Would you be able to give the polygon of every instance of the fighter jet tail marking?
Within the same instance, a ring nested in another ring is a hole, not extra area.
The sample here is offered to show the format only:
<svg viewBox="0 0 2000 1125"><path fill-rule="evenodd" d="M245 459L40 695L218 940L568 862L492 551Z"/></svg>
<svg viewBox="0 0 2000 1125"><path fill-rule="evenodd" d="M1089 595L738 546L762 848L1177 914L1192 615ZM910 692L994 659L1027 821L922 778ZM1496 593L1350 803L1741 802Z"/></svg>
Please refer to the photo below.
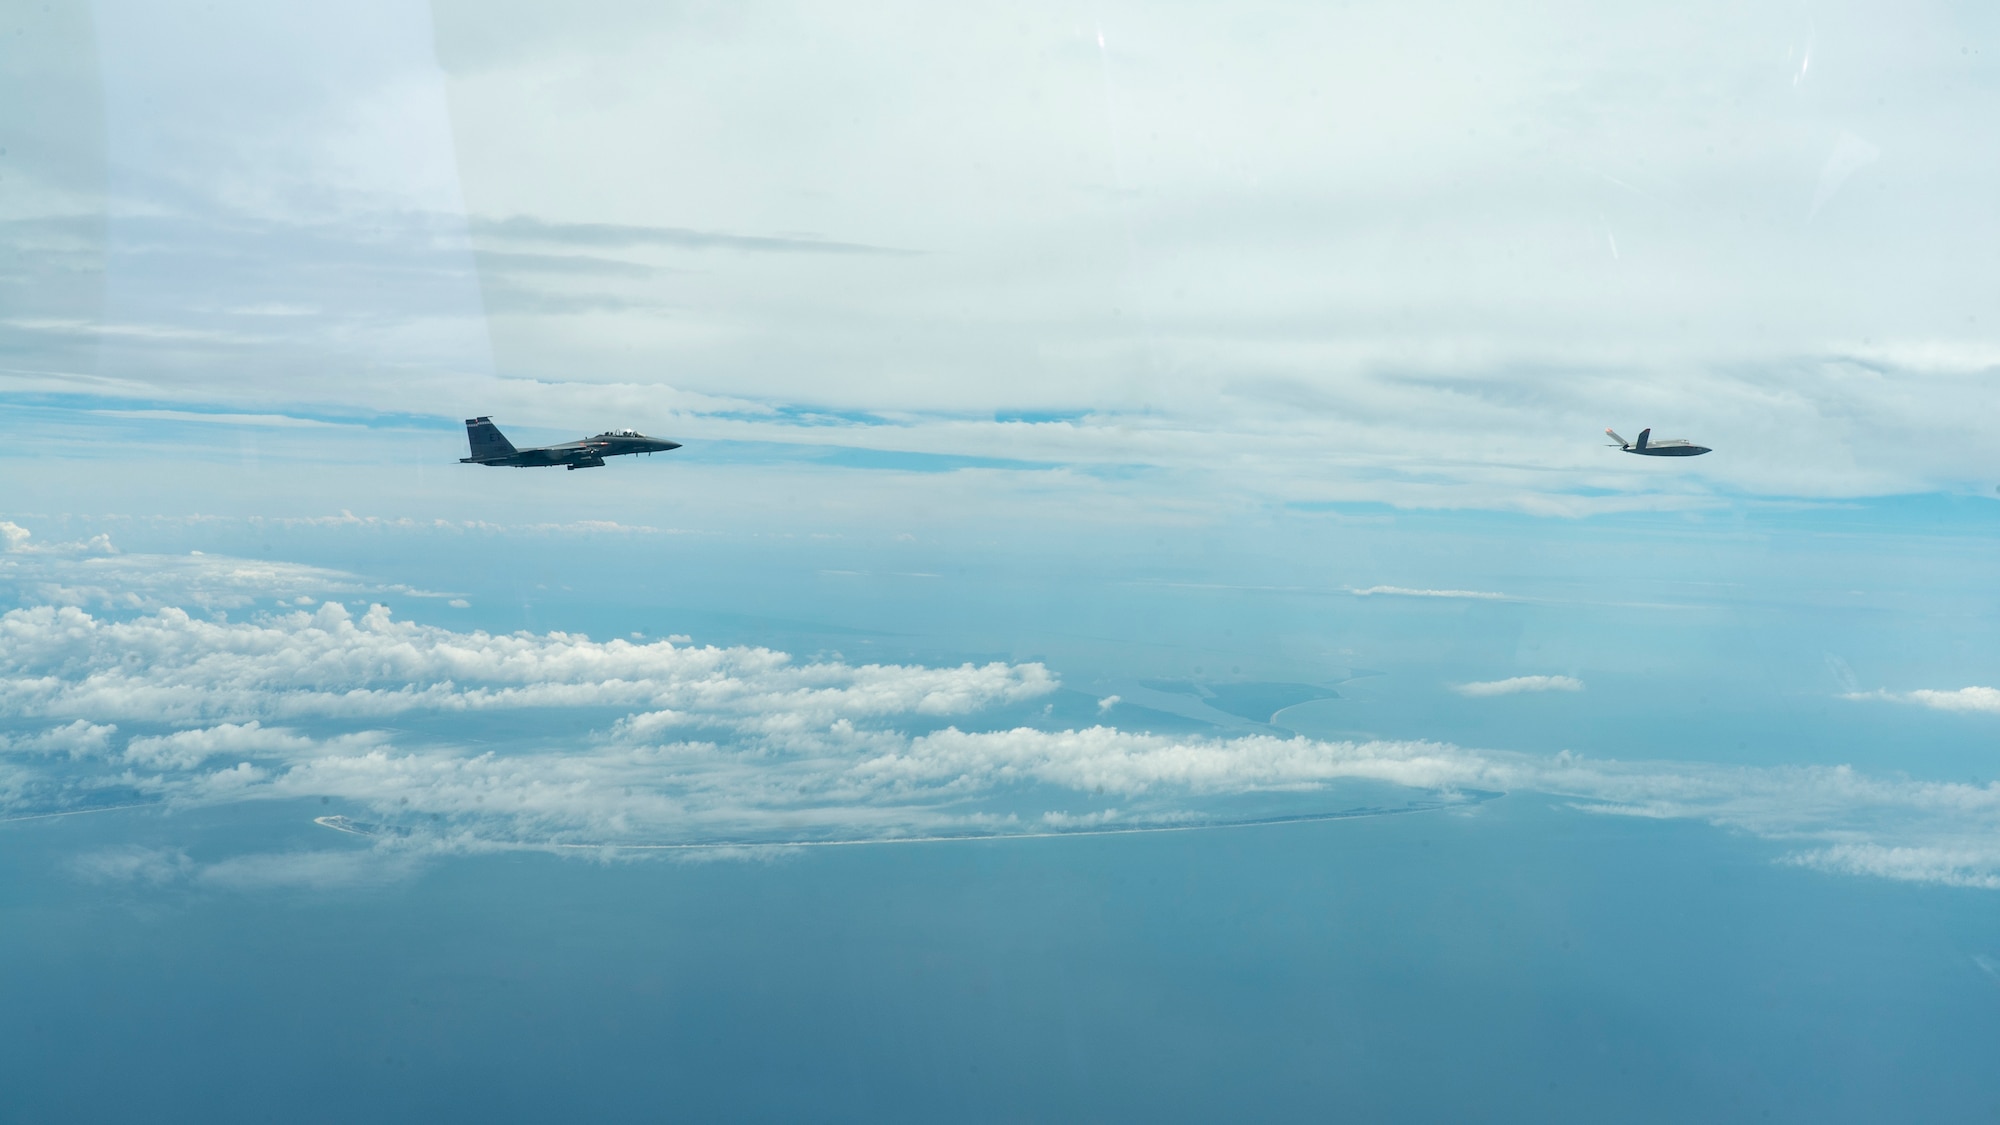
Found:
<svg viewBox="0 0 2000 1125"><path fill-rule="evenodd" d="M476 462L499 459L514 456L517 452L516 448L486 416L466 420L466 425L471 456L469 460Z"/></svg>

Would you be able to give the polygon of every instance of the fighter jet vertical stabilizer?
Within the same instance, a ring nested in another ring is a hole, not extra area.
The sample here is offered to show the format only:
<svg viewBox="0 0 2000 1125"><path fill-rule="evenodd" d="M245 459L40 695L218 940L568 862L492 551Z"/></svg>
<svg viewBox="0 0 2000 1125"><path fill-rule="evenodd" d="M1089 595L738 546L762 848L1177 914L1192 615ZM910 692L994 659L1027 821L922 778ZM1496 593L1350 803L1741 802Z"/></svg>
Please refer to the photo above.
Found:
<svg viewBox="0 0 2000 1125"><path fill-rule="evenodd" d="M471 456L469 461L484 462L501 459L515 455L517 451L513 445L486 416L466 420L467 433Z"/></svg>

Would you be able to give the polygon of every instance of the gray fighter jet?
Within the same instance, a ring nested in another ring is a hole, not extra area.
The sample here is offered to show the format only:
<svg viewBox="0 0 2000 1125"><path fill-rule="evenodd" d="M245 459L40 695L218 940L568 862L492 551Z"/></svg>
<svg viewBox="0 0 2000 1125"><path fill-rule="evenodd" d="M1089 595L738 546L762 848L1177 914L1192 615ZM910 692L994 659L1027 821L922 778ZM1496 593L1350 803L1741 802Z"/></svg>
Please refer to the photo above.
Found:
<svg viewBox="0 0 2000 1125"><path fill-rule="evenodd" d="M548 467L562 465L570 470L603 466L608 456L665 451L681 448L680 443L649 437L632 430L608 431L595 436L555 446L518 449L495 427L488 416L465 420L471 456L460 459L460 463L518 467Z"/></svg>
<svg viewBox="0 0 2000 1125"><path fill-rule="evenodd" d="M1702 455L1712 451L1709 447L1698 446L1682 439L1670 439L1652 442L1650 427L1641 431L1636 442L1628 442L1608 427L1604 432L1613 439L1615 446L1626 452L1640 455L1681 457Z"/></svg>

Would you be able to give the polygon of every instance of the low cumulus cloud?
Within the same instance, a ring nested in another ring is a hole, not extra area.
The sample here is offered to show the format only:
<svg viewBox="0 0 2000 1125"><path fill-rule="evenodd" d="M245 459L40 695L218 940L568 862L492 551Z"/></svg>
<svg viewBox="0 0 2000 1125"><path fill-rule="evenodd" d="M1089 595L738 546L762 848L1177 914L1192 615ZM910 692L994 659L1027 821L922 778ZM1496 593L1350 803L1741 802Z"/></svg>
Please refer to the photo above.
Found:
<svg viewBox="0 0 2000 1125"><path fill-rule="evenodd" d="M384 732L364 731L323 740L306 737L284 728L267 728L255 720L243 724L225 723L212 727L181 730L167 735L131 738L126 744L121 758L134 765L168 769L193 769L214 757L267 758L331 752L372 747L388 739Z"/></svg>
<svg viewBox="0 0 2000 1125"><path fill-rule="evenodd" d="M74 758L102 756L109 752L117 727L111 724L97 724L79 719L65 725L38 731L13 734L0 733L0 752L47 754L63 754Z"/></svg>
<svg viewBox="0 0 2000 1125"><path fill-rule="evenodd" d="M285 800L313 809L363 847L199 860L179 851L111 850L79 858L77 871L94 879L249 890L368 884L449 854L524 847L610 855L697 848L736 856L774 847L1197 826L1240 816L1246 800L1304 815L1340 814L1358 787L1407 793L1406 811L1470 806L1497 792L1553 794L1588 814L1703 821L1783 843L1786 863L1830 872L1970 887L2000 887L2000 786L1871 777L1843 767L1750 768L1519 754L1429 741L1161 735L1104 724L1065 730L1033 725L1057 678L1040 664L857 665L838 660L802 661L773 649L594 639L565 632L494 634L445 628L327 603L235 621L172 607L119 615L68 605L31 605L0 617L0 817L45 816L149 802L179 809ZM1582 689L1573 677L1536 676L1462 686L1473 694ZM481 715L491 715L477 741L456 731Z"/></svg>
<svg viewBox="0 0 2000 1125"><path fill-rule="evenodd" d="M1453 685L1452 690L1467 697L1485 697L1525 693L1534 693L1555 691L1578 692L1584 690L1584 682L1574 677L1563 675L1529 675L1493 681L1471 682Z"/></svg>
<svg viewBox="0 0 2000 1125"><path fill-rule="evenodd" d="M1348 592L1359 597L1386 596L1506 601L1515 599L1509 595L1495 592L1457 589L1439 589L1413 588L1389 585L1376 585L1364 588L1348 588Z"/></svg>
<svg viewBox="0 0 2000 1125"><path fill-rule="evenodd" d="M1057 683L1042 665L970 664L949 668L803 663L772 649L698 647L617 639L599 643L581 635L463 632L397 619L381 604L357 614L334 601L308 611L272 614L250 622L200 619L176 607L119 621L72 606L38 606L0 614L0 712L27 717L239 722L277 718L374 718L409 713L538 708L622 707L687 713L694 724L779 737L836 722L899 714L946 716L1047 694Z"/></svg>
<svg viewBox="0 0 2000 1125"><path fill-rule="evenodd" d="M1891 846L1869 843L1840 844L1787 856L1786 863L1838 874L1851 874L2000 891L2000 845L1973 840L1932 846Z"/></svg>
<svg viewBox="0 0 2000 1125"><path fill-rule="evenodd" d="M389 592L341 571L298 564L209 555L197 550L186 555L132 554L120 551L106 532L78 541L38 543L27 530L6 522L0 528L0 589L12 588L24 603L124 611L175 606L206 610L238 608L268 597L324 597L328 595ZM395 591L418 596L424 592L403 588Z"/></svg>
<svg viewBox="0 0 2000 1125"><path fill-rule="evenodd" d="M1983 686L1970 686L1953 690L1920 689L1907 692L1847 692L1842 698L1860 700L1884 700L1917 704L1934 709L1947 711L2000 713L2000 689Z"/></svg>

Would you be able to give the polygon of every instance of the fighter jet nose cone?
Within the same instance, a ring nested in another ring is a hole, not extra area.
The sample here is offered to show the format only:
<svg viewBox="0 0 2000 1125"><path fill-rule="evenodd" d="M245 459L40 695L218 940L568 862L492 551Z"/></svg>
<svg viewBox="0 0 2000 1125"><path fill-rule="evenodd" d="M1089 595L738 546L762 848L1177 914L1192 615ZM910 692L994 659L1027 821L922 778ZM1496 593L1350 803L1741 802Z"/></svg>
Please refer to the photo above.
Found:
<svg viewBox="0 0 2000 1125"><path fill-rule="evenodd" d="M664 450L669 450L681 448L683 444L676 442L668 441L662 443Z"/></svg>

